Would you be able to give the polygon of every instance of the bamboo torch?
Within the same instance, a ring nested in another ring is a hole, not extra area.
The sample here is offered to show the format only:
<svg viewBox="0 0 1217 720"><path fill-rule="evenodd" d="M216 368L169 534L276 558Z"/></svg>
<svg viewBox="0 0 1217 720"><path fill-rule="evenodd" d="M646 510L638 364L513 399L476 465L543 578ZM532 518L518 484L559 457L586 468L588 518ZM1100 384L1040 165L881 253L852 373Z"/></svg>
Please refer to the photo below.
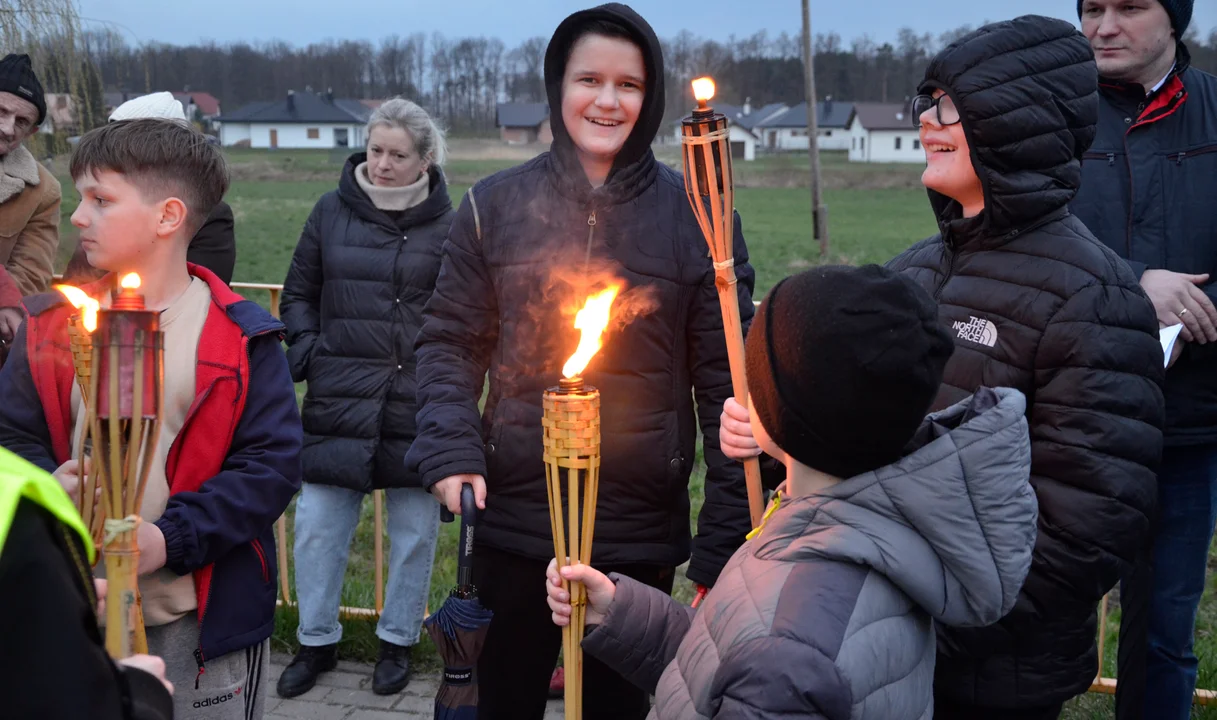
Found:
<svg viewBox="0 0 1217 720"><path fill-rule="evenodd" d="M714 96L715 87L712 79L704 77L692 81L693 89L698 105L682 122L683 164L686 192L709 247L713 261L729 358L734 396L742 402L747 398L743 333L739 311L733 248L733 184L728 122L725 116L714 112L707 102ZM744 462L749 509L752 527L759 527L763 510L759 460L752 458Z"/></svg>
<svg viewBox="0 0 1217 720"><path fill-rule="evenodd" d="M103 554L108 582L106 608L106 647L116 660L147 649L138 590L138 557L137 530L140 522L139 513L160 429L160 411L163 401L163 336L159 328L159 312L145 309L143 296L138 292L139 277L133 273L123 277L110 308L100 310L92 347L92 369L87 413L96 452L96 464L102 467L104 520Z"/></svg>
<svg viewBox="0 0 1217 720"><path fill-rule="evenodd" d="M575 327L581 331L580 343L575 353L566 363L558 386L548 389L543 396L544 457L552 534L558 568L578 562L587 565L591 563L600 463L600 395L597 389L586 384L580 375L601 346L601 336L610 319L611 306L621 288L613 286L589 298L576 317ZM581 646L586 616L586 592L582 583L563 580L564 589L570 594L572 609L571 621L563 630L565 681L564 711L566 720L582 720L582 694L583 658ZM562 504L565 485L566 507Z"/></svg>
<svg viewBox="0 0 1217 720"><path fill-rule="evenodd" d="M78 510L85 525L90 530L95 547L101 545L104 515L97 503L101 464L94 464L90 472L85 473L86 461L91 455L91 428L87 418L87 409L91 403L93 356L93 334L96 329L100 303L77 287L56 284L55 289L59 290L78 311L69 317L68 332L76 379L85 407L86 419L82 420L76 455L78 465L79 487Z"/></svg>

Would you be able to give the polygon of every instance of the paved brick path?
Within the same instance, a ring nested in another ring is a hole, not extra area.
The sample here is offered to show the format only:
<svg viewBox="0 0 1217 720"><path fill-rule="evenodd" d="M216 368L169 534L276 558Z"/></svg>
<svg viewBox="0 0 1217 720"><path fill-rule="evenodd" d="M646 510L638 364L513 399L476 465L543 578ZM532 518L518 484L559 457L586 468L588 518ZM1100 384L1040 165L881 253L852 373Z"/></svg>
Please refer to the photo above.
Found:
<svg viewBox="0 0 1217 720"><path fill-rule="evenodd" d="M268 695L266 720L393 720L433 718L433 704L438 685L438 674L413 676L407 688L400 694L392 696L378 696L371 691L371 665L340 661L336 670L323 674L315 687L303 695L290 699L281 699L275 694L274 687L284 666L291 660L290 656L276 654L272 656L271 687ZM550 700L545 720L562 720L562 704L560 700Z"/></svg>

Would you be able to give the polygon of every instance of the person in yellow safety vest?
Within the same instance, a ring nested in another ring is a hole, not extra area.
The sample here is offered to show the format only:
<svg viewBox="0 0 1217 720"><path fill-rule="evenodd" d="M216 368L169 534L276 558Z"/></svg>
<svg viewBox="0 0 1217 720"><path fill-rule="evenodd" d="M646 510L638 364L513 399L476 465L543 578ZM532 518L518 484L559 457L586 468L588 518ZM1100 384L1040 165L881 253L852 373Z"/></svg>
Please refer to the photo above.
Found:
<svg viewBox="0 0 1217 720"><path fill-rule="evenodd" d="M140 654L116 663L108 656L98 624L99 595L104 596L104 580L94 580L90 569L97 552L71 497L53 476L0 447L0 639L0 665L6 669L0 675L0 716L17 720L81 720L170 720L173 716L172 687L165 682L162 659Z"/></svg>

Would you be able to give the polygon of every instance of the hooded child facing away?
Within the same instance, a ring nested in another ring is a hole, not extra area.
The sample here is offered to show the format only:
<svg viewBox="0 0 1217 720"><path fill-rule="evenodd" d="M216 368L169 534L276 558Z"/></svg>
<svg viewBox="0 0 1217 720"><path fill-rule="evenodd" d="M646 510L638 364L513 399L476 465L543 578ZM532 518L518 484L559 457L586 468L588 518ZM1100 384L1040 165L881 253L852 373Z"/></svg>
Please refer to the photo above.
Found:
<svg viewBox="0 0 1217 720"><path fill-rule="evenodd" d="M562 376L562 366L579 344L573 313L590 294L618 281L623 291L614 308L629 309L633 318L614 325L582 377L601 392L602 461L593 560L668 593L676 567L690 558L689 579L710 586L750 528L742 465L725 458L718 445L718 419L732 386L711 258L678 173L657 161L649 148L662 123L664 69L659 41L646 21L624 5L612 4L574 13L560 24L549 44L544 64L554 136L551 151L476 183L457 211L416 343L418 397L417 435L406 456L406 465L451 511L460 512L460 487L472 484L482 509L474 556L474 583L494 617L479 664L479 717L541 718L561 637L545 609L540 581L553 551L542 451L542 394ZM586 718L642 718L647 710L646 695L593 661L585 667ZM688 481L695 462L698 429L705 439L705 497L696 539L690 542ZM737 214L734 257L743 327L751 321L753 276ZM488 370L489 388L483 411L478 408Z"/></svg>
<svg viewBox="0 0 1217 720"><path fill-rule="evenodd" d="M758 313L745 347L754 434L764 450L787 465L787 478L760 527L732 558L697 613L629 578L579 565L564 569L564 577L585 582L590 596L584 650L656 696L651 718L667 720L720 717L915 720L933 717L934 625L985 625L1010 611L1030 564L1038 508L1029 481L1030 453L1023 395L1015 389L984 389L937 415L923 418L936 393L953 345L929 296L908 279L874 265L858 268L820 267L786 279L773 289ZM569 623L569 600L551 563L546 587L555 624Z"/></svg>

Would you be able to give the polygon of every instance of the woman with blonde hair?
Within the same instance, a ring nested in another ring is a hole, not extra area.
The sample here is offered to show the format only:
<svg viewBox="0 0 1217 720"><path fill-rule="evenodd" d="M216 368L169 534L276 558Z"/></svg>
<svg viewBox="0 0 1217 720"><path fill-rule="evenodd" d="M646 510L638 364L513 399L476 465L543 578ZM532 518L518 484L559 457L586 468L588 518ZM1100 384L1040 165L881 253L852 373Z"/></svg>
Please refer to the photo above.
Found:
<svg viewBox="0 0 1217 720"><path fill-rule="evenodd" d="M414 341L439 271L441 250L454 214L441 168L446 152L444 135L423 107L396 97L379 106L368 121L366 150L348 158L337 189L320 198L305 224L285 282L282 306L293 379L309 384L302 409L305 437L302 459L305 481L296 507L294 556L300 613L298 637L302 648L277 682L280 697L295 697L312 688L320 673L333 668L342 631L338 613L347 557L365 495L376 489L386 489L391 552L385 605L376 632L382 643L372 685L378 694L397 694L408 682L409 648L418 641L429 588L439 520L439 507L402 463L415 434L416 392Z"/></svg>

